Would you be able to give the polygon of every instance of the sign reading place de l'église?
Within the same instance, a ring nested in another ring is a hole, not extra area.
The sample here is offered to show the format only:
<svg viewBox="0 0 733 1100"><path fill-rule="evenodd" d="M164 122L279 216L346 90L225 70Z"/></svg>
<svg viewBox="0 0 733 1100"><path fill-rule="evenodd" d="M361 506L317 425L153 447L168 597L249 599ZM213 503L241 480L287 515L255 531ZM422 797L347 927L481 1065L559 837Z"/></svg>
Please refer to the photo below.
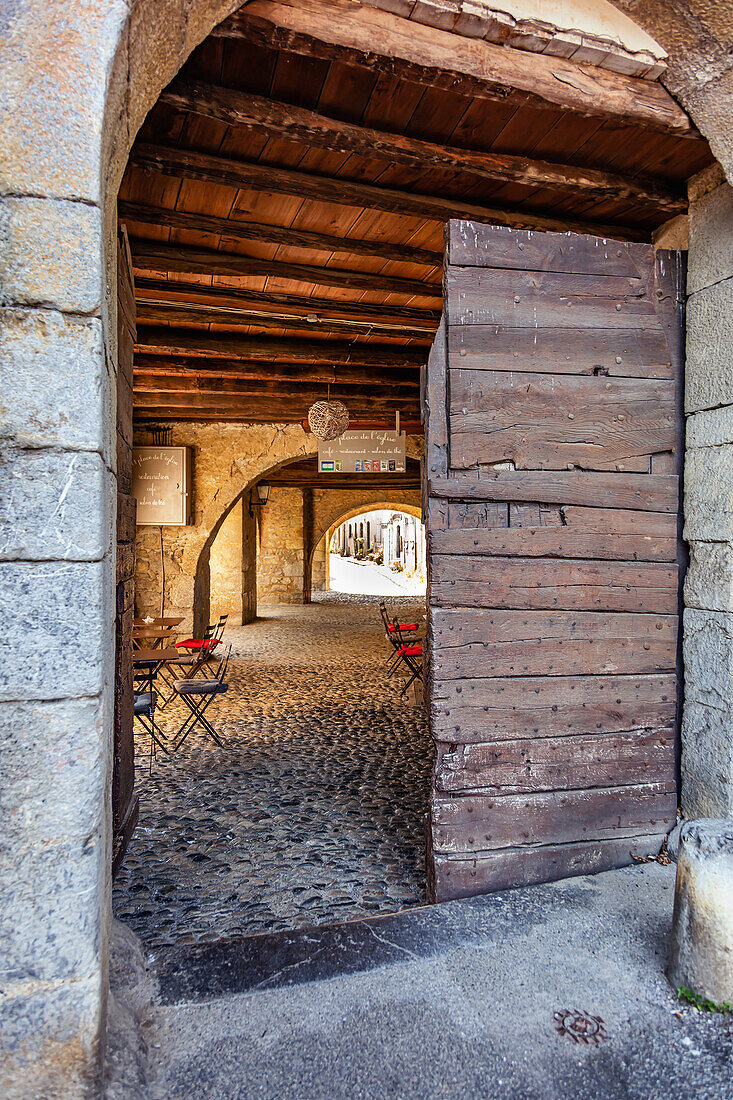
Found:
<svg viewBox="0 0 733 1100"><path fill-rule="evenodd" d="M135 446L133 450L132 494L137 501L137 514L136 521L138 525L185 526L192 522L191 477L191 447L153 446Z"/></svg>
<svg viewBox="0 0 733 1100"><path fill-rule="evenodd" d="M406 472L406 436L404 432L381 430L354 430L345 432L341 437L331 441L318 441L318 470L322 473L391 473Z"/></svg>

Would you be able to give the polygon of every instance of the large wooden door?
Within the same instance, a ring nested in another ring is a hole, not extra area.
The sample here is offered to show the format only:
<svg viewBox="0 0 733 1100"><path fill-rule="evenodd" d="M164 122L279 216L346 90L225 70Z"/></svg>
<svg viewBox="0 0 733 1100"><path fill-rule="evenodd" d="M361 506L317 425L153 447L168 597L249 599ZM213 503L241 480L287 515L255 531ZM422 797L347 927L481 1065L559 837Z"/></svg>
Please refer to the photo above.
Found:
<svg viewBox="0 0 733 1100"><path fill-rule="evenodd" d="M654 254L651 247L577 235L527 232L454 221L448 226L443 320L431 354L424 387L426 442L424 494L428 533L428 696L436 759L429 825L429 882L438 900L623 866L658 849L676 818L678 547L681 360L681 258L675 253Z"/></svg>

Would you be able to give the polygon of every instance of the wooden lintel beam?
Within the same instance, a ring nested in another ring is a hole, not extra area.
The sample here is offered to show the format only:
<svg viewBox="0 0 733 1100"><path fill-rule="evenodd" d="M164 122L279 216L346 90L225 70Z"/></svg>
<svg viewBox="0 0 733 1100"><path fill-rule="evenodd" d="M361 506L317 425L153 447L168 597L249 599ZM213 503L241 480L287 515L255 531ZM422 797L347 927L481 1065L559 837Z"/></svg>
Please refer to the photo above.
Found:
<svg viewBox="0 0 733 1100"><path fill-rule="evenodd" d="M189 354L248 360L325 363L339 365L413 367L423 365L427 354L424 349L372 343L352 343L328 340L310 341L293 338L276 338L265 336L242 336L230 333L210 332L162 327L138 326L135 351L162 355L165 351L172 355Z"/></svg>
<svg viewBox="0 0 733 1100"><path fill-rule="evenodd" d="M425 281L401 278L374 273L347 270L319 265L296 264L229 253L213 249L187 247L133 237L130 241L134 269L167 272L243 277L259 276L348 289L375 291L434 299L441 299L441 285Z"/></svg>
<svg viewBox="0 0 733 1100"><path fill-rule="evenodd" d="M136 355L134 362L134 379L141 375L159 378L166 378L173 375L209 375L225 378L278 381L289 383L319 383L324 384L389 386L398 385L419 388L419 373L414 367L386 368L347 366L338 368L326 365L294 365L277 362L257 362L249 363L237 360L222 360L187 357L165 357L146 355Z"/></svg>
<svg viewBox="0 0 733 1100"><path fill-rule="evenodd" d="M118 203L118 217L134 222L203 233L220 235L224 240L249 240L332 253L342 253L440 268L443 260L442 253L381 240L375 241L296 229L289 227L241 221L235 218L224 218L198 213L190 213L121 200Z"/></svg>
<svg viewBox="0 0 733 1100"><path fill-rule="evenodd" d="M650 232L628 225L546 215L529 209L510 209L465 202L457 198L429 195L252 162L221 157L172 147L140 143L133 146L130 161L139 168L181 179L193 179L241 189L283 194L351 207L374 209L441 222L460 218L524 229L587 233L625 240L650 240Z"/></svg>
<svg viewBox="0 0 733 1100"><path fill-rule="evenodd" d="M211 286L139 276L135 281L135 290L139 293L139 302L148 291L160 300L207 304L227 308L238 308L242 306L262 306L274 310L282 308L302 316L310 314L347 320L364 318L376 321L405 322L432 333L436 330L440 319L440 310L422 309L409 306L385 305L378 303L350 300L329 299L268 290L262 291L222 286Z"/></svg>
<svg viewBox="0 0 733 1100"><path fill-rule="evenodd" d="M253 0L217 27L213 34L229 37L241 37L266 46L348 64L356 64L428 86L446 89L461 94L505 102L509 90L519 102L575 112L584 116L612 119L616 124L635 125L682 135L695 132L686 113L660 84L559 57L513 49L476 38L464 37L349 0Z"/></svg>
<svg viewBox="0 0 733 1100"><path fill-rule="evenodd" d="M268 476L267 481L274 488L312 488L345 491L359 489L402 491L420 491L420 479L408 478L401 478L397 474L390 475L390 479L375 476L371 477L357 474L346 477L334 478L329 474L318 477L288 478L275 475Z"/></svg>
<svg viewBox="0 0 733 1100"><path fill-rule="evenodd" d="M161 94L161 99L177 108L223 122L340 153L350 153L426 170L434 169L468 173L479 178L541 188L590 194L598 198L628 199L647 204L672 215L684 212L687 207L686 197L665 183L649 180L635 180L615 173L541 161L524 157L450 147L400 134L394 134L328 117L314 111L231 89L195 81L178 80Z"/></svg>
<svg viewBox="0 0 733 1100"><path fill-rule="evenodd" d="M329 318L320 316L314 311L306 316L253 309L248 309L155 300L138 296L136 302L138 322L146 324L177 323L212 324L232 326L251 326L267 329L298 329L308 332L334 332L353 336L372 335L420 340L429 344L434 336L435 328L417 328L405 323L397 323Z"/></svg>

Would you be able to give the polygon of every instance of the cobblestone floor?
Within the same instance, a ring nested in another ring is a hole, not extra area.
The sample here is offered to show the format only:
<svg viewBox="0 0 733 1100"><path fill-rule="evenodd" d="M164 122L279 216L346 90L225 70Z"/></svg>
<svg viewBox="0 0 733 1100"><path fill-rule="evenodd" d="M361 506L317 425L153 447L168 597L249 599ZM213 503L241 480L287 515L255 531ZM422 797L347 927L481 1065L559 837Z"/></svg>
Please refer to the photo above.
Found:
<svg viewBox="0 0 733 1100"><path fill-rule="evenodd" d="M385 647L379 623L378 599L329 593L321 602L305 607L263 609L264 618L253 624L228 630L224 640L233 644L229 694L213 703L208 713L227 744L223 750L199 735L191 736L176 756L156 758L150 775L148 738L136 739L140 821L113 889L114 912L151 947L174 943L190 943L351 919L425 903L423 840L432 756L423 709L399 697L400 681L384 681ZM185 714L178 703L161 714L162 729L177 729ZM390 601L404 614L408 609L422 615L424 608L414 599Z"/></svg>

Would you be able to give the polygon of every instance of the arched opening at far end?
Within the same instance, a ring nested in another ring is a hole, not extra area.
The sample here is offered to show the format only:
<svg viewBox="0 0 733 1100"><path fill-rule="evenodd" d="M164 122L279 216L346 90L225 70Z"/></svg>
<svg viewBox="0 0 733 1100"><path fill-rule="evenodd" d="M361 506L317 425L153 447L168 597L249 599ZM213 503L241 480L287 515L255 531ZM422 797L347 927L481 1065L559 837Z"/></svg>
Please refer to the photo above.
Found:
<svg viewBox="0 0 733 1100"><path fill-rule="evenodd" d="M342 519L331 526L315 548L312 569L312 588L314 599L317 592L397 598L424 597L426 590L426 534L419 507L411 504L393 504L388 501L371 507L353 519Z"/></svg>

